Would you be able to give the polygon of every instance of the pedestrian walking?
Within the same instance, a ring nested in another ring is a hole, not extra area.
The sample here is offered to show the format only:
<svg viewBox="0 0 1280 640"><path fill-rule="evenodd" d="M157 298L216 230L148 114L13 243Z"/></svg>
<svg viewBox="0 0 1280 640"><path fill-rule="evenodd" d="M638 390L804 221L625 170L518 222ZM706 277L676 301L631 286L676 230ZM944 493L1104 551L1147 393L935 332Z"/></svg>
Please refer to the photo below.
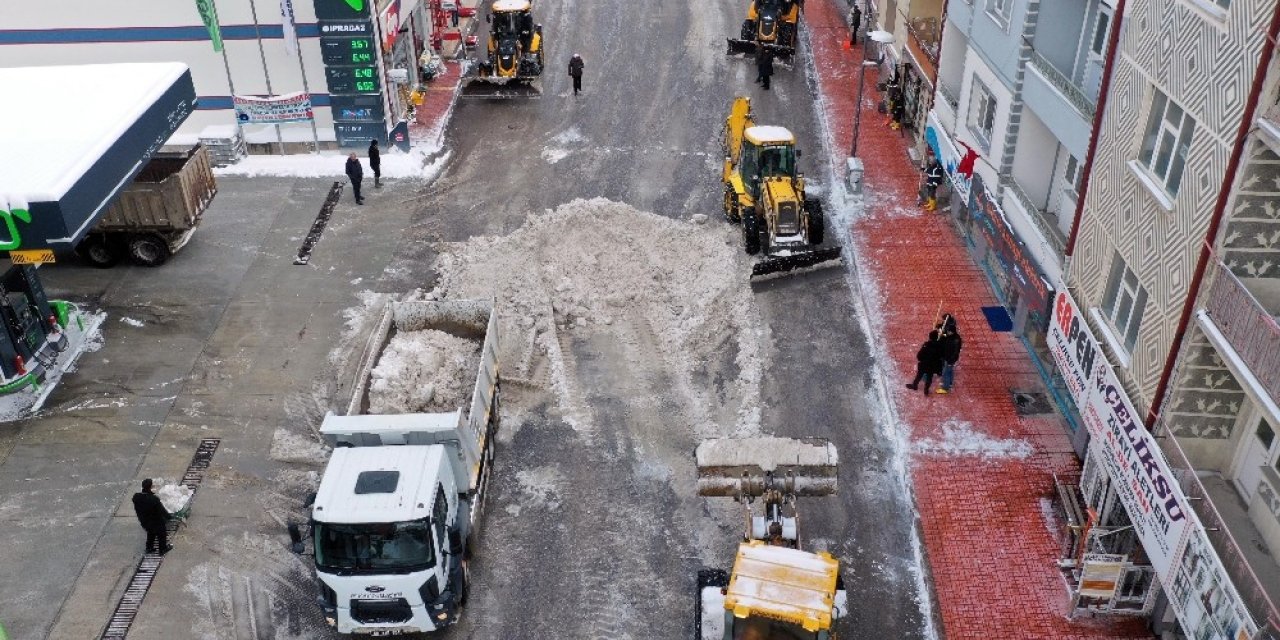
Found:
<svg viewBox="0 0 1280 640"><path fill-rule="evenodd" d="M361 194L361 184L363 176L363 172L361 164L356 154L357 153L351 152L348 157L345 168L345 172L349 179L352 186L353 194L358 206L363 204L363 198Z"/></svg>
<svg viewBox="0 0 1280 640"><path fill-rule="evenodd" d="M960 357L963 341L958 331L958 327L954 317L950 313L943 316L941 340L943 363L940 386L937 390L937 394L946 394L950 393L954 380L954 371Z"/></svg>
<svg viewBox="0 0 1280 640"><path fill-rule="evenodd" d="M377 140L372 138L368 150L368 155L369 163L375 179L375 188L381 188L380 177L380 153Z"/></svg>
<svg viewBox="0 0 1280 640"><path fill-rule="evenodd" d="M757 53L757 67L758 71L757 82L762 84L764 90L770 90L770 77L774 74L773 59L773 53L769 48L761 46Z"/></svg>
<svg viewBox="0 0 1280 640"><path fill-rule="evenodd" d="M580 54L574 53L569 61L568 70L569 74L572 78L574 95L577 96L580 92L582 88L582 77L584 66L584 62Z"/></svg>
<svg viewBox="0 0 1280 640"><path fill-rule="evenodd" d="M456 29L459 27L460 12L459 8L455 5L451 10L451 19L452 27Z"/></svg>
<svg viewBox="0 0 1280 640"><path fill-rule="evenodd" d="M850 45L856 44L861 22L862 15L860 7L855 3L850 9L848 16L848 20L850 27Z"/></svg>
<svg viewBox="0 0 1280 640"><path fill-rule="evenodd" d="M914 390L919 389L919 384L923 379L924 385L923 393L928 396L934 376L940 374L943 368L942 345L940 341L940 329L931 330L928 338L921 346L917 354L917 370L914 380L905 387Z"/></svg>
<svg viewBox="0 0 1280 640"><path fill-rule="evenodd" d="M166 524L170 516L159 498L152 492L153 482L148 478L141 482L142 491L134 494L132 500L136 515L141 525L147 533L146 546L146 553L156 553L163 555L172 549L167 540Z"/></svg>
<svg viewBox="0 0 1280 640"><path fill-rule="evenodd" d="M931 157L926 167L924 175L924 184L922 190L919 204L927 211L935 211L937 207L937 203L936 196L938 187L942 184L944 176L944 172L940 163L936 157Z"/></svg>

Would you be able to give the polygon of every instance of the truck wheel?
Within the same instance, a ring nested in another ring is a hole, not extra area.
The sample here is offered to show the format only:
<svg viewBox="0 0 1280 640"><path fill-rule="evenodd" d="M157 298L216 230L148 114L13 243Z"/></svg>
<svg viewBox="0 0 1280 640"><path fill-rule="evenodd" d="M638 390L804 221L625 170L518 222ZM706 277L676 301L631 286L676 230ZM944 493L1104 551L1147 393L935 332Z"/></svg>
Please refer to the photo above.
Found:
<svg viewBox="0 0 1280 640"><path fill-rule="evenodd" d="M809 242L815 247L822 244L824 239L825 223L821 201L806 201L805 206L808 216Z"/></svg>
<svg viewBox="0 0 1280 640"><path fill-rule="evenodd" d="M128 243L129 254L132 261L139 266L153 267L163 264L171 256L167 241L154 234L132 236Z"/></svg>
<svg viewBox="0 0 1280 640"><path fill-rule="evenodd" d="M788 47L794 48L795 42L796 24L784 22L779 29L779 44Z"/></svg>
<svg viewBox="0 0 1280 640"><path fill-rule="evenodd" d="M741 213L738 198L734 188L730 185L726 185L724 197L724 213L727 220L732 223L737 223L741 222Z"/></svg>
<svg viewBox="0 0 1280 640"><path fill-rule="evenodd" d="M110 268L117 264L121 258L118 248L108 241L105 236L88 236L76 249L77 253L94 267L101 268Z"/></svg>
<svg viewBox="0 0 1280 640"><path fill-rule="evenodd" d="M746 41L754 41L756 34L756 25L754 21L750 20L745 20L741 30L740 39Z"/></svg>
<svg viewBox="0 0 1280 640"><path fill-rule="evenodd" d="M745 248L747 255L754 255L760 252L760 241L759 222L758 217L753 209L748 209L742 213Z"/></svg>

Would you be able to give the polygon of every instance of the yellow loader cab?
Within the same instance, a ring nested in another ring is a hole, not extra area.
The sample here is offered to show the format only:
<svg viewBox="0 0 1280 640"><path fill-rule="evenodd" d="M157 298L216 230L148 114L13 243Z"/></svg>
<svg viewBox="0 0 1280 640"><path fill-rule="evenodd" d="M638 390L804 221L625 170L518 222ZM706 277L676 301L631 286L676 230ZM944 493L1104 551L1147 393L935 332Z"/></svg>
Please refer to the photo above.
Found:
<svg viewBox="0 0 1280 640"><path fill-rule="evenodd" d="M699 575L701 613L698 626L699 640L839 640L834 622L844 614L846 594L841 583L838 561L826 552L812 553L754 540L739 545L732 573L727 576L718 571L703 571Z"/></svg>
<svg viewBox="0 0 1280 640"><path fill-rule="evenodd" d="M732 55L738 53L753 54L761 47L769 48L774 54L786 58L794 54L800 11L799 2L795 0L753 0L750 4L738 39L728 38L728 53Z"/></svg>
<svg viewBox="0 0 1280 640"><path fill-rule="evenodd" d="M485 57L472 66L474 70L464 80L463 97L515 97L540 95L540 91L529 85L542 74L544 64L542 26L534 22L531 0L494 0L486 17L489 30ZM514 85L511 89L496 89L473 86L473 85Z"/></svg>

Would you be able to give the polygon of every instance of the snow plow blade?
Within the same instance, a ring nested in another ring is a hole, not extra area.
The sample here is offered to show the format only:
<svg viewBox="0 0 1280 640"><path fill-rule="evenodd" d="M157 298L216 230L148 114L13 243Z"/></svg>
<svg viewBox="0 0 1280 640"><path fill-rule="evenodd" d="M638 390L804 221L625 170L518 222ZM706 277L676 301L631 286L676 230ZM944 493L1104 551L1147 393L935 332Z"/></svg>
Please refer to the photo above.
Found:
<svg viewBox="0 0 1280 640"><path fill-rule="evenodd" d="M835 445L825 440L760 437L756 438L730 438L706 440L698 445L695 456L698 473L698 491L700 495L725 497L762 495L765 490L772 488L780 489L798 496L822 496L835 494L837 486L838 454Z"/></svg>
<svg viewBox="0 0 1280 640"><path fill-rule="evenodd" d="M772 274L787 272L841 259L841 251L839 247L829 247L795 255L768 257L754 264L751 277L756 278Z"/></svg>
<svg viewBox="0 0 1280 640"><path fill-rule="evenodd" d="M794 54L795 48L778 45L761 43L751 40L747 40L727 38L727 55L743 54L750 56L754 56L759 48L766 48L773 52L774 56L788 61Z"/></svg>
<svg viewBox="0 0 1280 640"><path fill-rule="evenodd" d="M519 99L540 98L542 94L540 85L535 82L508 82L504 84L493 83L480 78L464 80L460 95L464 99Z"/></svg>

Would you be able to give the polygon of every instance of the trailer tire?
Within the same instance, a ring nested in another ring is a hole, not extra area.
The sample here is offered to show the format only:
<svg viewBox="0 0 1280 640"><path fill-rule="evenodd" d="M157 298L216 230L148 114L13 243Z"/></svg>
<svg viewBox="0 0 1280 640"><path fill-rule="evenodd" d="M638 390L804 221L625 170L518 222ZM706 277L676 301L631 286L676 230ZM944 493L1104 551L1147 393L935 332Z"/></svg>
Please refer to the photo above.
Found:
<svg viewBox="0 0 1280 640"><path fill-rule="evenodd" d="M742 213L745 250L748 255L754 255L760 252L760 243L759 220L754 209L749 208Z"/></svg>
<svg viewBox="0 0 1280 640"><path fill-rule="evenodd" d="M85 260L96 268L111 268L119 262L122 256L118 248L104 236L94 235L86 238L76 249L77 253Z"/></svg>
<svg viewBox="0 0 1280 640"><path fill-rule="evenodd" d="M741 222L741 209L739 205L739 199L733 186L728 184L725 186L724 205L724 215L728 221L735 224Z"/></svg>
<svg viewBox="0 0 1280 640"><path fill-rule="evenodd" d="M155 234L139 234L131 237L128 242L128 252L133 263L139 266L154 267L165 263L171 254L168 244L164 239Z"/></svg>

